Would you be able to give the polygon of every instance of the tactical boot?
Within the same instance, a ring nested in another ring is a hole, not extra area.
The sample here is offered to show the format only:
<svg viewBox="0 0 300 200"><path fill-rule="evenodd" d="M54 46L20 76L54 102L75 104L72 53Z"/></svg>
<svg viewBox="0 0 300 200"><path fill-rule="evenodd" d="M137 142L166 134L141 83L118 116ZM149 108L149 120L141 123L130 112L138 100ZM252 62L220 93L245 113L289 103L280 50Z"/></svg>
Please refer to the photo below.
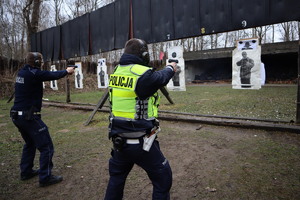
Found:
<svg viewBox="0 0 300 200"><path fill-rule="evenodd" d="M64 179L63 178L62 176L56 176L52 175L48 181L44 182L40 182L39 185L40 187L44 187L49 186L60 182Z"/></svg>
<svg viewBox="0 0 300 200"><path fill-rule="evenodd" d="M24 175L21 174L21 179L22 181L27 180L33 178L33 177L38 175L39 174L39 170L32 170L32 172L28 174Z"/></svg>

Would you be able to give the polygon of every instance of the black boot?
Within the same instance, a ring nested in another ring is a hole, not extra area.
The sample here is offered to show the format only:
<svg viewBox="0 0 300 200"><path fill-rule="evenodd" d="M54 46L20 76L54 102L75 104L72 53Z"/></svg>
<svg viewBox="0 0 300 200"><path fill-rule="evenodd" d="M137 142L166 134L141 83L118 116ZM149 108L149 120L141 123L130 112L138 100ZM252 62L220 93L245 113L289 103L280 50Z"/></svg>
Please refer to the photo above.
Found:
<svg viewBox="0 0 300 200"><path fill-rule="evenodd" d="M61 176L56 176L52 175L48 181L44 182L40 182L39 185L40 187L44 187L58 183L62 181L63 179L63 177Z"/></svg>
<svg viewBox="0 0 300 200"><path fill-rule="evenodd" d="M33 178L33 177L38 175L39 174L39 170L32 170L32 172L28 174L22 175L21 173L21 179L22 181L27 180Z"/></svg>

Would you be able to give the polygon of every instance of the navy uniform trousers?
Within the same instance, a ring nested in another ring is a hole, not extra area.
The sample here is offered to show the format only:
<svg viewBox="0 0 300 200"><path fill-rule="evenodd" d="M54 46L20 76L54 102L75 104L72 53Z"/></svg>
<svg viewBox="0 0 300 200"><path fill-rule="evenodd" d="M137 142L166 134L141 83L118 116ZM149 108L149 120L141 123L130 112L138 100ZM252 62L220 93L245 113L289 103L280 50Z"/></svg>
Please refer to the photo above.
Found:
<svg viewBox="0 0 300 200"><path fill-rule="evenodd" d="M52 140L48 131L48 127L46 125L41 119L41 115L34 115L32 120L28 120L24 119L24 116L18 116L17 119L12 119L13 122L18 129L22 136L25 142L22 153L21 164L20 162L21 175L25 175L31 173L33 165L36 152L37 148L40 152L40 158L39 162L40 166L39 175L39 182L47 182L51 175L51 171L53 167L52 158L54 153L54 149L53 145Z"/></svg>
<svg viewBox="0 0 300 200"><path fill-rule="evenodd" d="M121 200L123 197L123 192L126 179L134 164L136 164L142 168L146 171L153 185L153 190L152 199L159 200L166 200L170 199L170 195L169 191L171 187L172 183L172 172L169 164L167 160L162 153L160 149L159 144L157 140L154 141L152 146L149 152L147 152L142 149L143 145L143 139L140 139L140 144L126 144L121 151L112 150L112 156L109 161L109 171L110 177L107 189L106 191L105 200Z"/></svg>

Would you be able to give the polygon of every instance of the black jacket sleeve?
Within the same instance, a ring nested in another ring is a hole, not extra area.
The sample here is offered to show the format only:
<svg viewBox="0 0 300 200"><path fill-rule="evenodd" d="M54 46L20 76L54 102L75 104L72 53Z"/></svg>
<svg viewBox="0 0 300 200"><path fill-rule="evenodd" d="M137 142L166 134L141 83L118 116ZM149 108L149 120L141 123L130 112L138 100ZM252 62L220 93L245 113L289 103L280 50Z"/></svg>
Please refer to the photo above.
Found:
<svg viewBox="0 0 300 200"><path fill-rule="evenodd" d="M35 75L36 79L42 81L58 80L59 79L67 75L69 73L65 70L57 71L51 72L53 71L42 71L40 70L35 73Z"/></svg>
<svg viewBox="0 0 300 200"><path fill-rule="evenodd" d="M158 71L150 70L148 71L140 77L137 83L136 90L137 95L141 98L146 98L152 95L160 88L168 84L169 80L173 77L174 73L173 69L171 67L167 67L162 70Z"/></svg>

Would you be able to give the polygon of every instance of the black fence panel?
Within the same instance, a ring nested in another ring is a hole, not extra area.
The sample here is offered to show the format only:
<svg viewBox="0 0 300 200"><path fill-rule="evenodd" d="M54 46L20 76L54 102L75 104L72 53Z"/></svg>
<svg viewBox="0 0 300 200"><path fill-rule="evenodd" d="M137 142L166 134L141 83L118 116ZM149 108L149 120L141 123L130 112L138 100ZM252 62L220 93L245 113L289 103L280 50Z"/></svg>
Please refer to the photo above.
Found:
<svg viewBox="0 0 300 200"><path fill-rule="evenodd" d="M117 49L123 48L126 42L129 38L129 31L130 11L130 1L128 0L119 0L115 1L115 41L114 48Z"/></svg>
<svg viewBox="0 0 300 200"><path fill-rule="evenodd" d="M133 26L133 37L136 38L142 39L149 43L153 42L152 37L151 18L151 0L144 1L138 0L132 0L132 6Z"/></svg>
<svg viewBox="0 0 300 200"><path fill-rule="evenodd" d="M54 28L49 28L51 29L47 29L45 33L46 33L47 42L46 43L46 52L43 52L43 56L45 61L52 61L53 59L54 43Z"/></svg>
<svg viewBox="0 0 300 200"><path fill-rule="evenodd" d="M176 39L175 38L174 32L173 15L173 1L171 0L167 0L161 1L163 0L151 0L151 10L152 30L152 41L155 42L159 42Z"/></svg>
<svg viewBox="0 0 300 200"><path fill-rule="evenodd" d="M231 13L230 0L200 0L200 33L203 34L209 34L227 31L229 30Z"/></svg>
<svg viewBox="0 0 300 200"><path fill-rule="evenodd" d="M58 26L53 28L53 41L54 39L53 44L53 60L56 61L61 59L61 26Z"/></svg>
<svg viewBox="0 0 300 200"><path fill-rule="evenodd" d="M244 0L232 0L232 26L228 28L231 30L235 30L240 29L249 28L257 26L261 26L267 24L268 20L268 1L270 0L254 0L250 1Z"/></svg>
<svg viewBox="0 0 300 200"><path fill-rule="evenodd" d="M101 28L103 28L98 21L99 17L100 19L100 13L103 11L100 9L97 10L90 13L90 42L91 46L92 54L96 54L100 53L99 51L100 47L101 39L102 38L98 37L101 30Z"/></svg>
<svg viewBox="0 0 300 200"><path fill-rule="evenodd" d="M76 28L79 33L79 56L85 56L89 55L89 13L79 17L77 22L76 23Z"/></svg>
<svg viewBox="0 0 300 200"><path fill-rule="evenodd" d="M184 3L180 0L173 0L173 6L174 24L175 36L174 36L176 39L188 37L196 36L200 34L200 28L199 7L199 0L185 0Z"/></svg>
<svg viewBox="0 0 300 200"><path fill-rule="evenodd" d="M31 40L31 45L30 48L31 46L30 51L32 52L36 52L37 50L37 33L33 33L35 34L32 34L30 40L31 38L30 42Z"/></svg>
<svg viewBox="0 0 300 200"><path fill-rule="evenodd" d="M38 52L42 52L42 48L40 47L42 46L41 35L42 32L38 32L36 36L36 51Z"/></svg>
<svg viewBox="0 0 300 200"><path fill-rule="evenodd" d="M80 32L82 31L79 31L80 25L79 27L81 17L79 17L74 19L70 21L68 22L70 22L69 26L69 30L66 32L70 31L71 34L68 36L70 37L69 41L71 42L71 46L72 48L70 52L71 52L71 57L76 57L80 55ZM64 36L62 39L66 39ZM67 35L62 34L65 36ZM68 58L70 58L69 56Z"/></svg>
<svg viewBox="0 0 300 200"><path fill-rule="evenodd" d="M47 29L41 32L41 49L40 53L43 55L43 59L46 61L48 61L47 52L47 47L48 43L47 36L47 32L51 29Z"/></svg>
<svg viewBox="0 0 300 200"><path fill-rule="evenodd" d="M112 3L95 11L90 14L90 35L92 50L92 54L99 54L100 52L107 51L114 49L114 39L115 35L114 30L115 32L114 25L114 21L115 17L114 12L114 3Z"/></svg>
<svg viewBox="0 0 300 200"><path fill-rule="evenodd" d="M298 0L268 0L270 1L269 10L270 8L269 15L269 20L267 24L279 23L289 21L294 21L292 20L299 21L300 19L300 1Z"/></svg>
<svg viewBox="0 0 300 200"><path fill-rule="evenodd" d="M84 15L61 25L60 28L54 29L52 35L44 32L38 32L31 37L31 49L43 53L46 59L67 59L72 57L83 56L94 54L115 49L123 48L125 43L129 39L130 29L129 31L131 17L130 8L132 9L132 21L133 37L142 39L149 43L161 42L171 40L236 30L290 21L295 21L300 20L300 0L192 0L187 0L183 1L177 0L115 0L117 1L88 14ZM52 43L49 41L52 37L55 42Z"/></svg>
<svg viewBox="0 0 300 200"><path fill-rule="evenodd" d="M79 55L79 32L76 27L76 23L77 19L76 20L72 20L65 23L60 26L62 26L61 33L62 51L62 57L63 59L67 59L72 58Z"/></svg>

